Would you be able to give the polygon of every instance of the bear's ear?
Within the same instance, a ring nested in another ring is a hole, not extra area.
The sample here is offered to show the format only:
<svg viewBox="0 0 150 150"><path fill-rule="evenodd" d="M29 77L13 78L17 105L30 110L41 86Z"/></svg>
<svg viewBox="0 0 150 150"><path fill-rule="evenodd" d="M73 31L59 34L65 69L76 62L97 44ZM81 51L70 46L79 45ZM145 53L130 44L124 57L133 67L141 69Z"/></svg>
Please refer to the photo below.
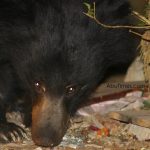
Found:
<svg viewBox="0 0 150 150"><path fill-rule="evenodd" d="M96 17L104 21L108 22L110 20L119 19L123 18L122 19L127 16L131 13L131 8L129 3L128 0L93 0L92 2L88 0L85 2L91 5L92 8L92 4L93 6L95 2L95 11Z"/></svg>

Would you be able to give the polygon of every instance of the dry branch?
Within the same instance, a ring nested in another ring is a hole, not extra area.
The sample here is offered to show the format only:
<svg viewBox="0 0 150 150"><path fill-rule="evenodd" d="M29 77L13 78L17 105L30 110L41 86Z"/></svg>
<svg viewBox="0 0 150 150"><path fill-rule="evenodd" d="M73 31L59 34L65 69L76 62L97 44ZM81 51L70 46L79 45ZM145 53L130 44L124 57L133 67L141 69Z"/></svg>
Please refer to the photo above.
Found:
<svg viewBox="0 0 150 150"><path fill-rule="evenodd" d="M88 7L88 11L87 13L83 12L83 14L84 14L88 17L94 20L96 23L105 28L115 29L119 28L134 29L144 29L149 30L150 28L150 20L146 19L145 17L141 15L137 12L136 11L132 11L133 16L134 15L140 20L146 24L145 26L139 26L123 25L111 25L105 24L100 21L96 18L96 6L94 1L93 5L93 9L90 5L90 7ZM90 4L85 4L86 6Z"/></svg>

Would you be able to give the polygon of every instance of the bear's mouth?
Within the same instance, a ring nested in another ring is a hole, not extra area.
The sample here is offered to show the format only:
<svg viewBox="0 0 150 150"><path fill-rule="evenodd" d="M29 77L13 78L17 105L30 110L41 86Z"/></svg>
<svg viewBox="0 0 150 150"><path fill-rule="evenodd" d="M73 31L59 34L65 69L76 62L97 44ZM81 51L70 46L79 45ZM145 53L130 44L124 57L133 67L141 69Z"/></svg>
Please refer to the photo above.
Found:
<svg viewBox="0 0 150 150"><path fill-rule="evenodd" d="M53 97L47 96L45 95L46 94L39 96L38 101L33 105L32 110L32 126L31 130L32 134L32 138L35 143L36 144L40 146L49 147L53 147L58 145L61 141L68 128L69 124L70 117L66 110L65 109L62 99L62 98L57 99Z"/></svg>

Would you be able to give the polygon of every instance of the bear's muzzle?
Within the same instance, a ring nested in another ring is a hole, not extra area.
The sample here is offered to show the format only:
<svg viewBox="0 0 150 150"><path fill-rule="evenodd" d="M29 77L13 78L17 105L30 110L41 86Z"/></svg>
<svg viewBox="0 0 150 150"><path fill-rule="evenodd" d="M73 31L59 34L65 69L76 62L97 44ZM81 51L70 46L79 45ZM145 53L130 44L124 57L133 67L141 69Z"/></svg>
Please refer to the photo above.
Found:
<svg viewBox="0 0 150 150"><path fill-rule="evenodd" d="M35 143L36 144L40 146L49 147L53 147L58 145L61 141L64 135L65 134L69 124L69 116L65 110L65 108L63 105L62 99L51 98L48 96L47 96L44 95L37 99L39 100L33 105L32 112L32 126L31 130L32 134L32 138Z"/></svg>

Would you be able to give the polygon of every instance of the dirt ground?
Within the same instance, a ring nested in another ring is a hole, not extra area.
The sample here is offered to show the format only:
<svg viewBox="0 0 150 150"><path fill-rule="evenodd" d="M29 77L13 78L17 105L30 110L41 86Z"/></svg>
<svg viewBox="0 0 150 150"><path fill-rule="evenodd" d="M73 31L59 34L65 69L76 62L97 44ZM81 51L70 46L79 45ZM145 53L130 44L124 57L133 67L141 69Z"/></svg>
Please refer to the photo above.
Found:
<svg viewBox="0 0 150 150"><path fill-rule="evenodd" d="M148 140L139 141L137 137L132 133L128 130L128 127L133 125L129 124L123 123L119 121L111 119L110 118L105 116L100 116L99 114L95 114L87 117L79 116L78 116L73 119L70 127L61 144L57 147L53 148L53 150L75 150L73 149L80 150L150 150L150 141ZM12 143L6 144L0 144L0 150L52 150L49 148L45 148L39 147L35 145L34 144L31 139L30 132L31 131L27 130L29 139L27 141L27 139L21 142ZM141 135L144 129L137 128L137 130L141 130ZM150 129L147 131L150 132Z"/></svg>

